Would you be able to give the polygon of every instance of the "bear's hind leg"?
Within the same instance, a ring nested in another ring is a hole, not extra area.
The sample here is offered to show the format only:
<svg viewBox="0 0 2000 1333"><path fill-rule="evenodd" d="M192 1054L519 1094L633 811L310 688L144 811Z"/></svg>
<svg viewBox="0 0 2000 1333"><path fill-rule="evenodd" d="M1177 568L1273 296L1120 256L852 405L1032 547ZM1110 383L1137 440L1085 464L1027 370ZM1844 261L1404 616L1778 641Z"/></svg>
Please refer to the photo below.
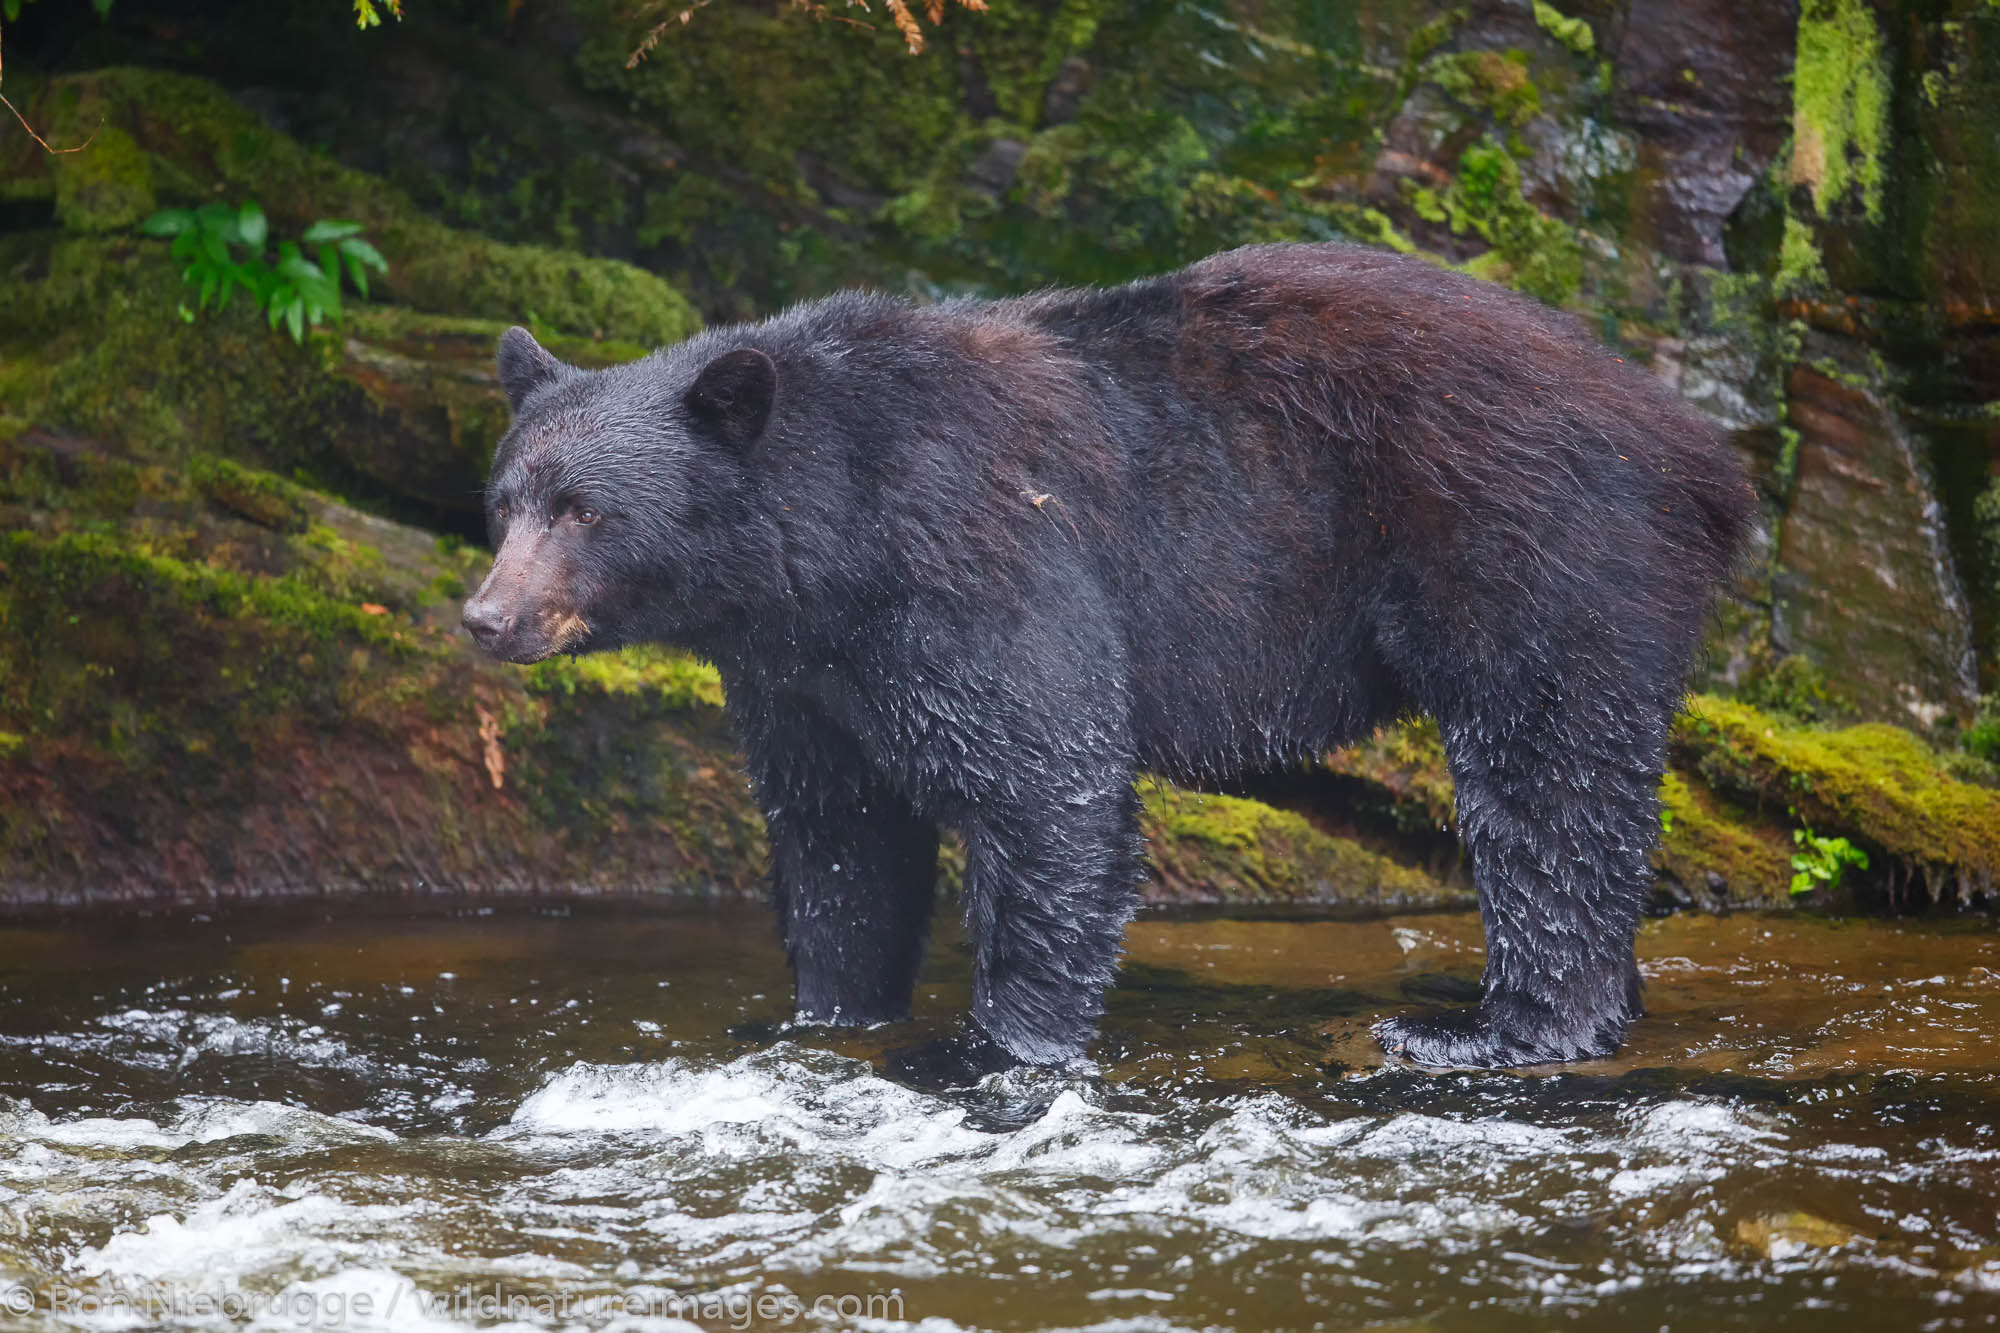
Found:
<svg viewBox="0 0 2000 1333"><path fill-rule="evenodd" d="M1482 1000L1476 1008L1388 1018L1374 1029L1385 1050L1424 1065L1444 1067L1509 1067L1604 1057L1615 1051L1641 1009L1634 943L1651 879L1648 855L1658 833L1657 786L1672 709L1661 701L1606 690L1594 696L1578 694L1576 677L1518 706L1491 695L1455 719L1440 719L1455 781L1459 824L1470 854L1485 933L1486 958Z"/></svg>

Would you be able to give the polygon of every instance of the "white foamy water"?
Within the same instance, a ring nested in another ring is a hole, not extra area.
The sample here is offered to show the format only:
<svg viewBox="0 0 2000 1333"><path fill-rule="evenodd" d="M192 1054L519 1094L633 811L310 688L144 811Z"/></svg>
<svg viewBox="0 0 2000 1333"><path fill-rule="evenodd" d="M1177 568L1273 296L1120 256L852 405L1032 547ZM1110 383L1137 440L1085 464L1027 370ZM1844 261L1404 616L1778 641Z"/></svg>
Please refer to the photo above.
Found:
<svg viewBox="0 0 2000 1333"><path fill-rule="evenodd" d="M551 1076L485 1137L409 1137L268 1102L191 1101L170 1119L51 1119L21 1103L0 1112L0 1210L47 1228L50 1239L0 1249L0 1282L97 1295L100 1305L38 1311L42 1325L107 1329L176 1323L188 1327L352 1327L685 1328L686 1301L726 1301L816 1289L909 1290L901 1318L852 1319L841 1326L940 1329L908 1301L979 1262L1016 1282L1099 1265L1076 1299L1151 1310L1076 1323L1099 1329L1166 1328L1203 1266L1308 1272L1454 1255L1513 1255L1514 1278L1540 1296L1615 1291L1662 1267L1741 1279L1757 1266L1727 1225L1727 1182L1756 1164L1852 1171L1883 1165L1867 1149L1792 1144L1779 1121L1706 1099L1629 1108L1606 1127L1404 1113L1327 1115L1273 1092L1156 1111L1113 1110L1090 1082L1041 1089L1047 1109L1018 1130L994 1134L970 1124L976 1104L911 1092L838 1055L783 1045L725 1062L579 1063ZM1589 1268L1536 1261L1549 1227L1583 1217L1612 1237ZM1778 1224L1768 1262L1810 1264L1829 1238ZM1993 1282L1990 1261L1967 1266L1950 1289L1982 1300ZM149 1318L133 1318L133 1295L150 1293ZM652 1303L640 1317L623 1305L636 1294Z"/></svg>

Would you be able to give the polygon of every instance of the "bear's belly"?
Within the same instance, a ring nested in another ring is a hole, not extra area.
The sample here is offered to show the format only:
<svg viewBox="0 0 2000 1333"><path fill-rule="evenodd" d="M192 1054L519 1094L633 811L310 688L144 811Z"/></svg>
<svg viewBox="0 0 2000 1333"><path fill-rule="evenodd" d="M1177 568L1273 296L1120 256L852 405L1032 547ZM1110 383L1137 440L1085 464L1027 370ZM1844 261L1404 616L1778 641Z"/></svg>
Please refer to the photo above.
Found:
<svg viewBox="0 0 2000 1333"><path fill-rule="evenodd" d="M1142 767L1178 779L1195 781L1281 768L1351 741L1397 711L1397 697L1375 665L1373 655L1354 645L1238 641L1225 657L1199 666L1185 645L1138 645L1133 656L1133 735L1138 759Z"/></svg>

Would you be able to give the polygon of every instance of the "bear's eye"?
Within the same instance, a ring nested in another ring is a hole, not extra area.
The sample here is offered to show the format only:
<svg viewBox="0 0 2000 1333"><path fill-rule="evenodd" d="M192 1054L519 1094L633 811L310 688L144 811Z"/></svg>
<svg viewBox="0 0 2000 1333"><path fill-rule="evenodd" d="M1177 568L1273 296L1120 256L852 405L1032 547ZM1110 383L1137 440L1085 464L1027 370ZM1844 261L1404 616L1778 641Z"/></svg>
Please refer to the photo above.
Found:
<svg viewBox="0 0 2000 1333"><path fill-rule="evenodd" d="M508 515L508 507L504 504L497 504L494 508L494 516L496 520L504 522Z"/></svg>
<svg viewBox="0 0 2000 1333"><path fill-rule="evenodd" d="M598 522L600 516L597 511L587 508L583 508L576 511L574 516L577 523L584 525L590 525Z"/></svg>

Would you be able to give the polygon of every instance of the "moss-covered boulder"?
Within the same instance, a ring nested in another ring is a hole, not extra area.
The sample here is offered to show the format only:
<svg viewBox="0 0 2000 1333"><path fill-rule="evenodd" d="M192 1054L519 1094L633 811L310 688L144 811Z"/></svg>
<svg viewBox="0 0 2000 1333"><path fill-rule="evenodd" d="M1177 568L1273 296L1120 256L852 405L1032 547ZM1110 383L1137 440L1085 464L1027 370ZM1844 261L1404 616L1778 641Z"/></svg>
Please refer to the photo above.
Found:
<svg viewBox="0 0 2000 1333"><path fill-rule="evenodd" d="M43 231L0 237L0 413L109 442L140 456L173 459L216 450L268 469L305 475L317 484L388 513L463 532L476 527L486 465L509 416L493 370L493 350L505 323L364 303L351 307L343 324L311 332L301 346L274 332L245 301L183 321L187 295L163 242L123 235L85 237ZM643 353L637 344L556 336L550 340L575 361L599 365Z"/></svg>
<svg viewBox="0 0 2000 1333"><path fill-rule="evenodd" d="M7 909L204 903L300 894L442 890L501 893L753 892L760 880L759 828L732 758L711 675L675 657L637 653L604 665L513 671L479 661L453 624L466 581L484 569L480 555L222 459L199 457L183 470L116 459L82 439L17 432L0 450L0 890Z"/></svg>
<svg viewBox="0 0 2000 1333"><path fill-rule="evenodd" d="M1868 877L1857 877L1857 885L1872 885L1896 901L1991 902L2000 882L2000 788L1965 779L1970 768L1963 757L1937 751L1905 729L1878 723L1820 729L1791 724L1734 701L1705 696L1697 700L1676 731L1675 769L1708 790L1712 810L1726 808L1748 841L1762 832L1765 846L1791 844L1790 829L1848 838L1870 857ZM1992 781L1987 768L1976 775Z"/></svg>
<svg viewBox="0 0 2000 1333"><path fill-rule="evenodd" d="M1234 796L1188 792L1159 783L1142 785L1152 871L1146 892L1148 902L1165 905L1211 904L1322 905L1383 910L1472 906L1470 886L1444 882L1418 867L1402 864L1345 837L1329 834L1298 813Z"/></svg>
<svg viewBox="0 0 2000 1333"><path fill-rule="evenodd" d="M59 222L73 231L118 230L137 222L152 205L254 199L262 205L279 234L296 235L316 219L333 218L360 222L392 265L384 283L392 301L418 311L541 324L559 332L652 345L676 342L699 328L699 319L679 293L655 275L631 265L542 247L508 244L450 227L417 210L407 197L381 180L335 163L269 127L210 81L156 70L128 68L65 76L36 83L23 102L24 113L68 143L89 143L79 152L51 156L16 135L0 146L0 172L12 177L8 192L14 199L54 198Z"/></svg>
<svg viewBox="0 0 2000 1333"><path fill-rule="evenodd" d="M478 487L508 415L491 367L494 345L507 320L535 322L564 355L588 365L628 359L699 327L688 303L655 276L628 266L539 248L506 245L437 224L380 181L329 162L262 124L210 83L141 70L114 70L48 81L30 92L30 103L60 137L95 127L82 151L46 156L29 141L7 144L13 198L51 197L58 227L0 234L0 411L163 459L214 450L314 482L390 513L464 531L476 526ZM344 322L314 331L301 346L273 335L240 294L229 308L199 313L165 242L141 237L133 227L157 205L218 198L261 200L279 233L296 234L314 218L343 217L364 223L390 265L375 293L399 303L353 302Z"/></svg>
<svg viewBox="0 0 2000 1333"><path fill-rule="evenodd" d="M1938 749L1911 730L1887 724L1813 723L1716 695L1696 695L1676 725L1660 793L1662 832L1653 860L1658 876L1657 905L1702 907L1818 905L1993 906L2000 883L2000 768L1963 752ZM1351 831L1366 848L1400 863L1422 866L1447 886L1464 887L1468 877L1439 862L1440 850L1456 855L1451 777L1434 726L1417 722L1384 730L1368 741L1327 755L1315 774L1289 784L1290 802L1311 813L1316 827ZM1793 894L1794 857L1808 854L1812 837L1846 839L1868 862L1844 867L1833 886L1817 881L1806 895Z"/></svg>

